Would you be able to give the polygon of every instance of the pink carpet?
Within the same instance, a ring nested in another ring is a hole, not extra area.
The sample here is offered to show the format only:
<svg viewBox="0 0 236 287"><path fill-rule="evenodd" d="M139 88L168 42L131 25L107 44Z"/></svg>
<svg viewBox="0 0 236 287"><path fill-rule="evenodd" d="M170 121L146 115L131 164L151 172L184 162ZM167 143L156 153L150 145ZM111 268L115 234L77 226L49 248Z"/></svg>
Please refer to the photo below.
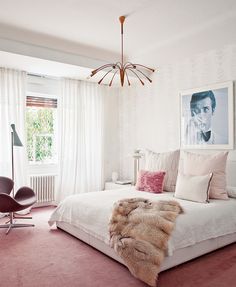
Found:
<svg viewBox="0 0 236 287"><path fill-rule="evenodd" d="M12 229L8 236L5 235L5 229L0 229L0 286L9 287L46 287L50 286L65 287L98 287L102 286L139 287L147 285L134 278L125 267L82 242L69 235L62 231L55 229L50 229L46 223L53 208L40 208L32 210L33 222L37 225L33 228ZM164 272L159 275L158 287L191 287L195 286L208 287L221 287L236 286L236 243L187 263Z"/></svg>

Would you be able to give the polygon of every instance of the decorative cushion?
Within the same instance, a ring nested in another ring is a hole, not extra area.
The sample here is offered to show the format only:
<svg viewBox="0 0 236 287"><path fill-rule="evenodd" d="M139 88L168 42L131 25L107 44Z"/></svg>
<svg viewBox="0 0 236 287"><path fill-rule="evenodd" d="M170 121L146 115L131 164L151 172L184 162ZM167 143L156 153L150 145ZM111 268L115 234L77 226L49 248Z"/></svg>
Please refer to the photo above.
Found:
<svg viewBox="0 0 236 287"><path fill-rule="evenodd" d="M168 152L160 153L156 153L152 151L148 150L146 150L145 155L145 170L154 171L165 171L166 173L164 180L164 191L167 191L174 192L175 190L176 181L178 173L178 169L180 152L179 150Z"/></svg>
<svg viewBox="0 0 236 287"><path fill-rule="evenodd" d="M163 186L165 174L165 172L161 171L156 172L152 172L143 170L140 170L138 174L138 176L136 185L136 189L142 191L146 191L156 193L162 193L163 191Z"/></svg>
<svg viewBox="0 0 236 287"><path fill-rule="evenodd" d="M205 203L209 202L209 190L210 182L212 178L212 172L211 174L198 176L194 175L186 175L179 173L177 179L175 194L175 197L182 199L199 202Z"/></svg>
<svg viewBox="0 0 236 287"><path fill-rule="evenodd" d="M211 173L213 173L212 179L210 185L209 198L216 199L228 199L226 188L226 164L228 152L222 152L211 154L199 154L187 152L183 152L183 174L200 175L205 175Z"/></svg>

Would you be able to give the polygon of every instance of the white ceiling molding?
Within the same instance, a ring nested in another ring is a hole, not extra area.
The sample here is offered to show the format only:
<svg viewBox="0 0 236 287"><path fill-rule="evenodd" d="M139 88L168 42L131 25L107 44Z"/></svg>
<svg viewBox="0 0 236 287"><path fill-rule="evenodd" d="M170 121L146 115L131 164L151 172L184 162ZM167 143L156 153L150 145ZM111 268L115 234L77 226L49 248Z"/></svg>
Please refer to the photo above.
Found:
<svg viewBox="0 0 236 287"><path fill-rule="evenodd" d="M139 62L147 66L158 68L166 64L180 61L184 58L193 56L206 51L236 44L236 35L235 31L236 23L236 0L206 0L202 1L190 0L128 0L99 0L60 0L60 6L57 0L44 0L33 2L29 0L19 1L2 1L0 13L0 50L31 57L78 66L91 69L96 68L108 62L119 61L120 57L120 43L118 18L122 15L128 15L126 20L124 44L127 60L134 62Z"/></svg>
<svg viewBox="0 0 236 287"><path fill-rule="evenodd" d="M78 55L49 48L41 46L37 46L32 44L28 44L18 41L0 38L0 50L3 51L37 58L69 64L83 67L92 69L97 66L105 64L107 62L96 59L94 59L84 56Z"/></svg>

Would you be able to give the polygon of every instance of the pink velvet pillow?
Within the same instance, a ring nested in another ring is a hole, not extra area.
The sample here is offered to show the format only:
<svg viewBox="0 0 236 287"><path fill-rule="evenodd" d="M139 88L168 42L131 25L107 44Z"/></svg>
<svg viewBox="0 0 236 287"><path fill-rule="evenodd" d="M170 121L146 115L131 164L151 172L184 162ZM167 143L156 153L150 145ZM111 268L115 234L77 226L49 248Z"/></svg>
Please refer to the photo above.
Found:
<svg viewBox="0 0 236 287"><path fill-rule="evenodd" d="M162 193L163 191L164 179L166 172L162 171L157 171L155 172L142 170L140 171L139 171L137 180L136 187L137 190L150 192L157 193Z"/></svg>

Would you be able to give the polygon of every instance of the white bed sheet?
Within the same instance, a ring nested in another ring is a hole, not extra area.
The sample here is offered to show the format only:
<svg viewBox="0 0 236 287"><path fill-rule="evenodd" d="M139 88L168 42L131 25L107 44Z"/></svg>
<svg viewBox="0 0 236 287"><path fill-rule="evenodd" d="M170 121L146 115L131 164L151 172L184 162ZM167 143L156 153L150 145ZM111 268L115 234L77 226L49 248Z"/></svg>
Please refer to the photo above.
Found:
<svg viewBox="0 0 236 287"><path fill-rule="evenodd" d="M70 196L65 199L56 209L52 214L49 220L50 227L56 222L65 222L77 227L109 245L109 240L108 225L114 202L123 198L138 197L143 197L152 200L167 200L174 199L178 201L184 209L184 213L178 216L175 227L168 244L168 255L170 256L176 250L189 246L205 240L229 234L236 233L236 199L222 200L211 200L210 203L197 203L189 201L177 199L173 197L173 193L166 192L161 194L156 194L138 191L133 187L127 187L123 189L94 192Z"/></svg>

